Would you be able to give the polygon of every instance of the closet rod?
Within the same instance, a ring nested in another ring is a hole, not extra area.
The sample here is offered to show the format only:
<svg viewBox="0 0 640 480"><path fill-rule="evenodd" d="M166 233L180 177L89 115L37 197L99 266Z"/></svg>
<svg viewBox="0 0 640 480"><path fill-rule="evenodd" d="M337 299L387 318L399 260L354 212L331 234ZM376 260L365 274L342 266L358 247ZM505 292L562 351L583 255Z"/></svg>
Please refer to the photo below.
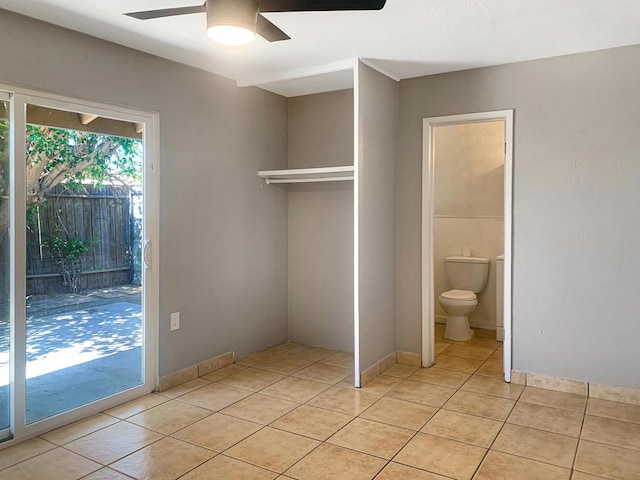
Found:
<svg viewBox="0 0 640 480"><path fill-rule="evenodd" d="M354 180L354 176L342 176L338 177L331 177L315 178L279 179L266 178L266 184L278 184L301 183L311 183L322 182L345 181L350 181Z"/></svg>
<svg viewBox="0 0 640 480"><path fill-rule="evenodd" d="M260 177L288 176L307 175L342 173L354 172L354 165L345 165L347 166L325 167L295 169L277 170L259 171L258 173Z"/></svg>

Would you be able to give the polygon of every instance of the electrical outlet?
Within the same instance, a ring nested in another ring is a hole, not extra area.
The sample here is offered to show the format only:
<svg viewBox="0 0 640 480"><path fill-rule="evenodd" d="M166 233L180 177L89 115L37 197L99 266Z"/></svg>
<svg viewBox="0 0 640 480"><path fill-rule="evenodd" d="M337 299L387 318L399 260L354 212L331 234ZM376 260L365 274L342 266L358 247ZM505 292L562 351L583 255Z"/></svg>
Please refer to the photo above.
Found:
<svg viewBox="0 0 640 480"><path fill-rule="evenodd" d="M171 331L178 330L180 327L180 314L179 312L175 312L171 314L171 325L170 327Z"/></svg>

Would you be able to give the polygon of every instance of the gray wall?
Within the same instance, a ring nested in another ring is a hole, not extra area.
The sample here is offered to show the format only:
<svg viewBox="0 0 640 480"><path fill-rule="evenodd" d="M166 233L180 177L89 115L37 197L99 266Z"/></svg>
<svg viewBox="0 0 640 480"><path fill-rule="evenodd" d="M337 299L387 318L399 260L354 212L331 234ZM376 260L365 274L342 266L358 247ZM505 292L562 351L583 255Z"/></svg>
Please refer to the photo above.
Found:
<svg viewBox="0 0 640 480"><path fill-rule="evenodd" d="M397 140L399 84L363 64L359 63L356 89L358 97L358 153L359 251L359 287L360 369L363 371L385 356L395 351L396 305L396 146Z"/></svg>
<svg viewBox="0 0 640 480"><path fill-rule="evenodd" d="M420 275L422 119L426 117L515 108L513 300L514 369L632 388L640 388L638 337L640 333L636 300L640 276L640 196L639 127L640 123L640 45L604 51L414 79L400 82L400 136L398 166L398 223L397 326L399 350L420 352L421 279Z"/></svg>
<svg viewBox="0 0 640 480"><path fill-rule="evenodd" d="M288 253L289 338L293 341L353 352L353 182L290 185L289 190ZM354 136L353 90L289 98L288 103L289 136L289 168L305 168L353 164Z"/></svg>
<svg viewBox="0 0 640 480"><path fill-rule="evenodd" d="M4 47L0 51L0 81L24 85L74 97L160 112L160 320L159 367L161 376L232 349L241 356L287 340L287 193L280 189L266 187L256 174L259 169L286 168L287 138L287 99L256 89L238 89L231 80L0 10L0 38ZM175 332L169 332L169 318L172 311L181 311L181 329Z"/></svg>

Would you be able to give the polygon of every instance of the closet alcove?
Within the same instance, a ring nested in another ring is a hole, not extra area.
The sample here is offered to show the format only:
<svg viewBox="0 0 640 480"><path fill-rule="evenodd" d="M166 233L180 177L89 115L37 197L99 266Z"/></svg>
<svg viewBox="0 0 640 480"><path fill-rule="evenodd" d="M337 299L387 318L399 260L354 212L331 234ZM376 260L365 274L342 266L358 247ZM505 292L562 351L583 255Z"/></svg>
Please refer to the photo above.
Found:
<svg viewBox="0 0 640 480"><path fill-rule="evenodd" d="M288 98L288 169L264 170L257 173L269 187L286 189L288 214L288 335L290 341L354 353L354 382L357 387L378 375L385 364L395 363L396 340L395 303L396 242L395 237L396 167L395 156L397 137L399 91L397 82L358 61L353 68L353 88Z"/></svg>

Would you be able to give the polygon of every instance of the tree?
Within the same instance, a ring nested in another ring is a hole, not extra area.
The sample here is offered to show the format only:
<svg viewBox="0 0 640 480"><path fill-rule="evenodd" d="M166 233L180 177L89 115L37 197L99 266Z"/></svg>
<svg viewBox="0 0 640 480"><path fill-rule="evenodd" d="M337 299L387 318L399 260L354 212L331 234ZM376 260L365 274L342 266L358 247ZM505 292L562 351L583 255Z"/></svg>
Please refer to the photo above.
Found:
<svg viewBox="0 0 640 480"><path fill-rule="evenodd" d="M142 150L142 144L140 140L74 130L68 130L32 125L27 125L26 165L27 179L27 211L46 200L46 196L57 186L63 183L71 189L78 190L87 182L92 184L117 183L125 186L142 178L142 165L140 161ZM9 192L9 159L8 122L0 120L0 198L7 199ZM8 205L0 204L0 242L4 241L9 223L9 212Z"/></svg>
<svg viewBox="0 0 640 480"><path fill-rule="evenodd" d="M140 180L142 175L141 156L143 143L139 140L75 130L67 130L41 126L27 125L27 206L42 203L54 187L64 183L71 189L81 189L83 182L98 184L107 182L125 185L132 181Z"/></svg>
<svg viewBox="0 0 640 480"><path fill-rule="evenodd" d="M33 218L32 213L36 207L44 203L47 197L57 185L63 184L71 190L80 191L86 184L99 185L107 183L126 186L141 179L142 175L142 144L140 140L96 133L33 125L27 125L26 162L26 187L27 218ZM0 119L0 269L4 278L0 280L0 301L4 300L8 276L5 267L7 261L9 222L9 152L8 121Z"/></svg>
<svg viewBox="0 0 640 480"><path fill-rule="evenodd" d="M0 323L5 322L8 317L9 309L9 304L8 300L10 283L9 282L9 246L7 242L9 231L9 193L8 189L9 185L9 151L8 122L0 117Z"/></svg>
<svg viewBox="0 0 640 480"><path fill-rule="evenodd" d="M0 119L0 249L2 246L2 241L8 232L9 200L8 202L9 192L9 148L8 123L5 119Z"/></svg>

